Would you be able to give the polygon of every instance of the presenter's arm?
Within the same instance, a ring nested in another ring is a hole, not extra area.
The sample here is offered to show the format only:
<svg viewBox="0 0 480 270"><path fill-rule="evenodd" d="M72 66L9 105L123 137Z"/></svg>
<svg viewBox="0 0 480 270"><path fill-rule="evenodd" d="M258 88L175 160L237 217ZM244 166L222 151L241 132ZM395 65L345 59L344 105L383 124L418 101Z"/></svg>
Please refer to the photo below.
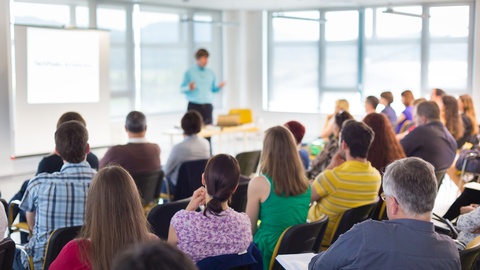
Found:
<svg viewBox="0 0 480 270"><path fill-rule="evenodd" d="M224 81L221 82L217 84L217 81L215 75L213 75L214 77L214 79L212 83L212 92L216 93L217 92L221 90L224 86L226 82Z"/></svg>
<svg viewBox="0 0 480 270"><path fill-rule="evenodd" d="M195 89L195 84L192 82L188 71L187 70L184 74L184 78L182 83L181 86L181 91L182 93L186 93Z"/></svg>

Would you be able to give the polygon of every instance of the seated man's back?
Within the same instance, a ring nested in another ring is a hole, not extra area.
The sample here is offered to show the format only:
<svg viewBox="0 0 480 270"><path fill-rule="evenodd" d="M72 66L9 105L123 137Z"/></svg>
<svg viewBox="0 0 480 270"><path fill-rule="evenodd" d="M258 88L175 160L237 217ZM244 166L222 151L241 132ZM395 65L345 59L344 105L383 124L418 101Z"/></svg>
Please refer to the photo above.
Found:
<svg viewBox="0 0 480 270"><path fill-rule="evenodd" d="M457 146L457 144L454 138L440 120L440 112L436 103L432 101L419 103L414 109L415 121L417 127L404 137L400 142L407 157L418 157L432 164L436 171L440 171L445 170L451 166L455 158Z"/></svg>
<svg viewBox="0 0 480 270"><path fill-rule="evenodd" d="M316 201L317 203L312 205L309 211L308 218L313 221L319 219L322 214L328 215L329 220L322 245L326 246L330 245L333 237L335 225L343 213L347 210L376 202L378 199L378 194L381 183L381 175L366 159L367 154L374 137L374 131L364 123L352 120L348 120L344 122L341 132L339 152L332 158L332 162L325 171L318 175L312 184L312 202ZM345 155L346 161L342 160L341 155Z"/></svg>
<svg viewBox="0 0 480 270"><path fill-rule="evenodd" d="M86 155L89 151L88 138L88 133L84 126L79 122L75 121L69 121L60 125L55 133L55 139L56 149L64 161L61 171L51 174L43 173L30 180L19 208L25 211L28 224L33 233L31 238L25 249L29 256L33 258L34 269L41 269L43 264L46 245L52 231L59 228L82 225L84 222L85 204L90 183L96 171L92 169L86 161ZM28 259L22 255L22 263L25 265Z"/></svg>
<svg viewBox="0 0 480 270"><path fill-rule="evenodd" d="M435 233L433 223L407 219L400 219L391 221L375 221L369 220L356 225L346 234L342 235L329 249L313 260L309 268L314 269L413 269L458 269L459 263L458 251L454 243L446 236Z"/></svg>
<svg viewBox="0 0 480 270"><path fill-rule="evenodd" d="M118 145L111 147L100 161L100 169L111 163L119 165L125 169L130 173L147 172L151 172L156 170L160 170L160 147L156 144L148 142L145 138L147 127L146 117L142 112L136 111L132 111L127 115L125 123L125 130L128 136L128 143L125 145Z"/></svg>
<svg viewBox="0 0 480 270"><path fill-rule="evenodd" d="M145 142L137 143L129 143L125 145L117 145L110 148L100 162L100 167L102 168L106 166L110 163L114 163L120 165L130 173L145 172L155 171L160 169L160 149L157 144Z"/></svg>

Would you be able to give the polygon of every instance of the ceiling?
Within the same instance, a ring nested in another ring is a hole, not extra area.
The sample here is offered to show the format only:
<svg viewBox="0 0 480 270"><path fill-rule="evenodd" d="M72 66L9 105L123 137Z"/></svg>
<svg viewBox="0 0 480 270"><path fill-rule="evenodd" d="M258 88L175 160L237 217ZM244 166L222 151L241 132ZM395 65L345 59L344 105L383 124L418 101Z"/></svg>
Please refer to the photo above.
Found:
<svg viewBox="0 0 480 270"><path fill-rule="evenodd" d="M152 4L168 6L185 7L201 8L225 10L272 10L295 9L311 8L342 7L377 6L391 6L424 3L442 3L465 2L473 2L473 0L418 0L419 1L411 0L110 0L107 2L120 2Z"/></svg>

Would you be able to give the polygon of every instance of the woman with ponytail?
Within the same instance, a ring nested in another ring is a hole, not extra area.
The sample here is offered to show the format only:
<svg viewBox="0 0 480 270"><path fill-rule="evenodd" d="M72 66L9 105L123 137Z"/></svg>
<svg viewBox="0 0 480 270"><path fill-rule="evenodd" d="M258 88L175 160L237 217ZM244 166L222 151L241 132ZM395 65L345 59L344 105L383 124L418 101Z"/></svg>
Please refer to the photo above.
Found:
<svg viewBox="0 0 480 270"><path fill-rule="evenodd" d="M238 185L240 174L239 164L235 158L229 155L224 154L220 154L211 158L207 163L204 174L202 176L202 182L204 186L196 190L193 194L190 202L186 209L178 212L172 218L167 242L177 245L179 249L186 253L196 262L208 257L220 255L238 253L246 251L252 240L252 235L250 221L249 217L244 213L239 213L229 207L228 204ZM205 209L200 212L196 212L200 205L205 205Z"/></svg>

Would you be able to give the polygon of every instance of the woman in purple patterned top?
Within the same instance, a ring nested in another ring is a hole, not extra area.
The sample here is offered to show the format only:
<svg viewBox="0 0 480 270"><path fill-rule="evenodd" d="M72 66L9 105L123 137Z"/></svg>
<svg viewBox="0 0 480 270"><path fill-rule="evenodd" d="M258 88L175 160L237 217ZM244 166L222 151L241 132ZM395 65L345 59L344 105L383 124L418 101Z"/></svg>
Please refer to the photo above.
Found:
<svg viewBox="0 0 480 270"><path fill-rule="evenodd" d="M168 242L177 245L179 249L186 253L196 262L208 257L220 255L238 253L246 251L249 245L252 241L251 225L248 216L244 213L239 213L229 207L228 202L238 186L240 170L237 160L230 155L220 154L211 158L207 164L202 179L202 183L206 186L198 188L193 194L191 200L186 209L178 212L172 217L168 238ZM196 212L199 206L206 204L204 212Z"/></svg>

